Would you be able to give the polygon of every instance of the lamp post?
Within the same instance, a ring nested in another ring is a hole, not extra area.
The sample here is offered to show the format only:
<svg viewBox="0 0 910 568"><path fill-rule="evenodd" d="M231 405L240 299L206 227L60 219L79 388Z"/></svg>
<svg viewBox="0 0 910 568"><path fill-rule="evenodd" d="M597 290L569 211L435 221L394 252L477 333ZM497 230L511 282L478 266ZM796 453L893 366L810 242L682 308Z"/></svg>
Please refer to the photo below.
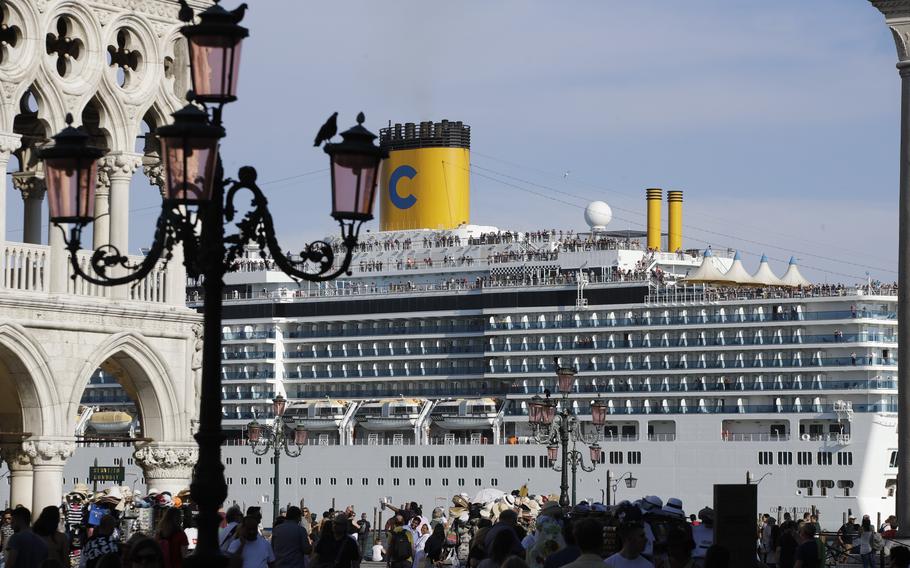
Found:
<svg viewBox="0 0 910 568"><path fill-rule="evenodd" d="M279 512L280 495L279 482L280 459L282 452L289 457L295 458L301 455L302 448L307 442L307 432L301 422L297 421L292 429L284 416L288 401L279 393L273 400L273 420L271 426L262 426L255 420L248 424L247 430L248 434L247 441L255 455L260 456L265 455L271 449L273 453L274 476L273 493L273 519L277 519Z"/></svg>
<svg viewBox="0 0 910 568"><path fill-rule="evenodd" d="M547 444L547 454L552 468L561 473L560 494L559 502L561 506L575 505L576 500L577 468L587 472L594 471L601 455L601 449L598 443L601 438L602 428L606 420L607 406L597 399L591 403L592 422L597 429L593 434L586 433L583 426L576 415L569 409L568 396L572 389L576 372L574 368L557 366L557 387L561 397L561 406L551 399L549 391L545 391L545 398L535 397L529 402L529 419L534 431L534 435L538 442ZM576 446L580 442L589 446L590 467L585 464L583 454ZM572 478L572 493L570 501L568 490L569 486L568 473L571 468ZM557 465L561 448L561 460Z"/></svg>
<svg viewBox="0 0 910 568"><path fill-rule="evenodd" d="M614 480L611 476L611 472L608 468L606 475L606 484L607 488L606 495L606 505L609 506L615 503L616 492L619 482L624 480L627 488L632 489L636 487L638 480L629 472L624 473ZM612 500L611 497L611 491L612 493Z"/></svg>
<svg viewBox="0 0 910 568"><path fill-rule="evenodd" d="M344 254L339 260L330 244L321 240L310 244L293 259L278 244L265 195L256 183L256 170L248 166L240 168L236 180L224 178L218 144L225 134L221 119L223 105L236 99L241 40L249 34L240 24L246 5L229 12L216 3L198 15L181 0L180 17L188 24L180 30L188 42L194 92L187 97L195 102L174 113L174 123L157 129L162 148L166 186L152 246L144 259L135 263L113 245L102 245L93 252L86 270L78 262L82 230L93 220L96 162L102 151L89 146L87 133L72 126L72 116L67 116L67 126L39 156L45 160L50 220L62 230L74 275L100 286L115 286L143 280L160 261L168 262L175 247L182 243L187 275L202 279L204 292L203 311L204 330L202 372L198 429L199 460L194 468L190 494L199 507L198 544L190 561L193 566L222 566L227 564L218 547L219 509L228 494L220 452L224 437L221 427L221 332L223 280L250 241L257 243L263 256L268 254L280 270L299 280L326 282L348 271L362 222L371 219L379 162L388 155L373 143L375 136L363 127L363 114L358 115L358 125L341 134L343 142L326 144L332 175L332 216L339 223ZM251 194L251 205L239 221L235 203L238 193L245 190ZM225 236L226 224L237 230Z"/></svg>

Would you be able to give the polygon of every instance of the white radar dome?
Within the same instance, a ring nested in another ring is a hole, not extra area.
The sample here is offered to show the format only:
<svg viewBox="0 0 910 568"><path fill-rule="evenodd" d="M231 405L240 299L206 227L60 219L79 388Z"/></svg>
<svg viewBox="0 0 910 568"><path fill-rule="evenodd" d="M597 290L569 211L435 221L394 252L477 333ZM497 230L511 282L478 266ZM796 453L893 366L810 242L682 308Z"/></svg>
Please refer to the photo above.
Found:
<svg viewBox="0 0 910 568"><path fill-rule="evenodd" d="M593 231L605 229L612 219L612 210L606 202L602 201L593 201L585 209L584 213L585 221Z"/></svg>

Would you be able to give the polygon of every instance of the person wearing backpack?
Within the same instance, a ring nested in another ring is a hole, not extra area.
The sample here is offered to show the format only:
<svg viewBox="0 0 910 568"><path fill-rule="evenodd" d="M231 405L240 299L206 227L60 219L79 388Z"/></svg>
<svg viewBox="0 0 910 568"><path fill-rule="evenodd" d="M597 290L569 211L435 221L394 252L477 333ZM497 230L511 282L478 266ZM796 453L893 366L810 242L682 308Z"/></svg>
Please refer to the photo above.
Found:
<svg viewBox="0 0 910 568"><path fill-rule="evenodd" d="M862 520L859 541L860 555L862 562L864 568L873 568L876 552L881 550L883 538L872 527L870 517L864 516Z"/></svg>
<svg viewBox="0 0 910 568"><path fill-rule="evenodd" d="M413 552L413 542L411 533L403 527L404 522L400 515L396 515L395 520L395 526L390 534L387 549L387 555L389 568L410 568L412 564Z"/></svg>

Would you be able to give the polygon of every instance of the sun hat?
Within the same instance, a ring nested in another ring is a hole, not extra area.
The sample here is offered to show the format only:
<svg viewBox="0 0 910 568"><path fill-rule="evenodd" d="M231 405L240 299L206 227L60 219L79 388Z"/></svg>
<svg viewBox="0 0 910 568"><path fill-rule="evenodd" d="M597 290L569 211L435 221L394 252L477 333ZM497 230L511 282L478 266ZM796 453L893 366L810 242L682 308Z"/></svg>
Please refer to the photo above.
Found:
<svg viewBox="0 0 910 568"><path fill-rule="evenodd" d="M562 509L557 501L548 501L540 508L539 515L544 516L556 514L561 513Z"/></svg>
<svg viewBox="0 0 910 568"><path fill-rule="evenodd" d="M642 512L651 512L661 510L663 506L663 502L661 498L653 495L649 495L642 499L639 506Z"/></svg>
<svg viewBox="0 0 910 568"><path fill-rule="evenodd" d="M682 505L682 501L680 499L670 497L667 502L662 508L662 512L675 516L683 517L685 516Z"/></svg>

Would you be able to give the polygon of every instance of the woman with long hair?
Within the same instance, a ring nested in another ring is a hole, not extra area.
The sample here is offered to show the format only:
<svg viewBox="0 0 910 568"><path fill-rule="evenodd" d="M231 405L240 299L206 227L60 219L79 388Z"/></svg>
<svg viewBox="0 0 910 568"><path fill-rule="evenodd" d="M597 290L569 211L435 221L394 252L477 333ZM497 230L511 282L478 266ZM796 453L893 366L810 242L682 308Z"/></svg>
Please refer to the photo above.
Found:
<svg viewBox="0 0 910 568"><path fill-rule="evenodd" d="M329 568L334 565L335 560L337 553L337 549L334 537L333 523L324 521L320 528L319 537L313 549L313 568Z"/></svg>
<svg viewBox="0 0 910 568"><path fill-rule="evenodd" d="M442 561L443 549L446 542L445 528L443 523L437 523L434 527L432 533L426 541L424 547L424 553L428 566L433 566Z"/></svg>
<svg viewBox="0 0 910 568"><path fill-rule="evenodd" d="M53 506L48 506L43 509L33 525L33 531L44 540L48 548L48 560L55 560L64 566L68 565L68 542L66 536L58 530L60 519L60 512L58 508Z"/></svg>
<svg viewBox="0 0 910 568"><path fill-rule="evenodd" d="M188 547L188 540L186 535L182 528L182 513L180 509L174 508L168 508L159 524L157 535L157 539L165 560L164 564L166 568L182 568L182 561L186 554Z"/></svg>
<svg viewBox="0 0 910 568"><path fill-rule="evenodd" d="M862 562L863 568L872 568L874 559L873 541L875 532L872 527L871 522L868 516L864 516L862 520L860 532L860 555Z"/></svg>

